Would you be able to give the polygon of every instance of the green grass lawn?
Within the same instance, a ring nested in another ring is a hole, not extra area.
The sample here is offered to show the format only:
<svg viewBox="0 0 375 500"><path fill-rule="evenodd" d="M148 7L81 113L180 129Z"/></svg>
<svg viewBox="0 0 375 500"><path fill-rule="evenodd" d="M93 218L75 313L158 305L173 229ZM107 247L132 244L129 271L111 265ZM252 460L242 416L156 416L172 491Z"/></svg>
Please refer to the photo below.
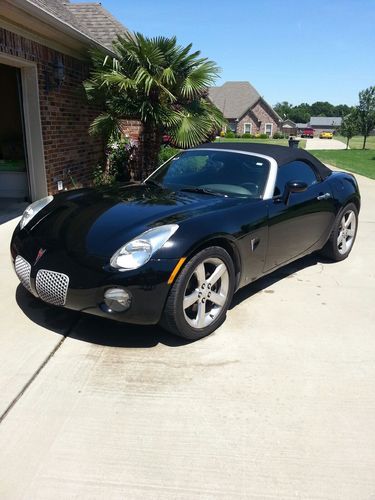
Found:
<svg viewBox="0 0 375 500"><path fill-rule="evenodd" d="M309 151L323 162L345 170L365 176L375 180L375 149L369 149L363 150L355 149L349 150L313 150Z"/></svg>
<svg viewBox="0 0 375 500"><path fill-rule="evenodd" d="M278 145L284 146L288 146L288 140L286 139L254 139L230 138L219 138L214 141L217 142L223 142L223 143L227 142L250 143L260 143ZM306 140L300 140L299 147L303 149L304 149L306 144Z"/></svg>
<svg viewBox="0 0 375 500"><path fill-rule="evenodd" d="M350 149L362 149L363 141L363 136L356 136L351 139L350 140L349 145ZM366 145L366 149L375 149L375 136L371 136L367 137ZM335 135L334 138L341 141L346 144L347 140L345 137L339 135Z"/></svg>

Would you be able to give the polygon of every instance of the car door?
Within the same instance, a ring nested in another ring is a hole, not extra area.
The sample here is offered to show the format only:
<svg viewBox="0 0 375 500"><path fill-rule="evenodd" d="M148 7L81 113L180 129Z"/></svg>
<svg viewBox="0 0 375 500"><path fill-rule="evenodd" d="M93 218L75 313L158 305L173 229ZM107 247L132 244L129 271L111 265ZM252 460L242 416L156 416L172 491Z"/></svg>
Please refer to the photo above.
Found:
<svg viewBox="0 0 375 500"><path fill-rule="evenodd" d="M320 240L329 234L334 220L334 202L328 181L322 180L309 163L300 160L291 162L278 168L274 196L268 203L268 247L264 271L267 271L291 260L304 253ZM287 201L282 196L288 181L294 181L305 182L308 187L304 192L291 193Z"/></svg>

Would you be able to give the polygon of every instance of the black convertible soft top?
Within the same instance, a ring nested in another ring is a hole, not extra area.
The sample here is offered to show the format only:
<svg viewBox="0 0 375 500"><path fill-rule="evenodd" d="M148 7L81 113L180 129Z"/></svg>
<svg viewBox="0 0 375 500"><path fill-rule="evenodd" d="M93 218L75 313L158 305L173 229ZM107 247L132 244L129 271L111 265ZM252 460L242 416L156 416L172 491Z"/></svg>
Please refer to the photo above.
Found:
<svg viewBox="0 0 375 500"><path fill-rule="evenodd" d="M274 158L280 167L292 161L301 160L310 163L323 179L330 175L332 171L315 157L306 151L302 149L283 146L259 143L246 143L227 142L223 143L205 143L192 149L222 149L246 152L265 155Z"/></svg>

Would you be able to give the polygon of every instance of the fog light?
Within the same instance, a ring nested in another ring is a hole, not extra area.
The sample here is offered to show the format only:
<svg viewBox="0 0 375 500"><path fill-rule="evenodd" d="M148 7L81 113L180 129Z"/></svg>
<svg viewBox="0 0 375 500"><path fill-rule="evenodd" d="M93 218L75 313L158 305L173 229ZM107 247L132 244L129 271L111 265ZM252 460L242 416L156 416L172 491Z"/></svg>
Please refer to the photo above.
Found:
<svg viewBox="0 0 375 500"><path fill-rule="evenodd" d="M106 291L104 295L104 302L108 308L108 312L122 312L130 308L131 302L131 295L127 290L119 288L111 288Z"/></svg>

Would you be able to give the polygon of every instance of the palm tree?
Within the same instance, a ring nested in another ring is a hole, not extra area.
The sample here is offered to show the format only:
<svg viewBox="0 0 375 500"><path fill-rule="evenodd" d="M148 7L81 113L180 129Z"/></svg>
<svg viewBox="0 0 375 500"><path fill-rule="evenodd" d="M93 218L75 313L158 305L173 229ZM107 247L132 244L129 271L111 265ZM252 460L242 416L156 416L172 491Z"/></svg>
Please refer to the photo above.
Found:
<svg viewBox="0 0 375 500"><path fill-rule="evenodd" d="M214 62L200 56L200 51L191 52L192 44L182 47L178 45L175 37L170 38L162 37L148 38L139 33L119 35L113 45L116 57L104 56L100 52L92 53L92 70L89 78L85 83L87 97L99 104L103 110L91 124L90 133L103 135L107 138L120 135L121 119L136 119L142 121L147 147L140 147L141 170L138 174L138 178L149 173L157 166L157 160L161 145L161 137L164 132L170 135L174 144L182 148L192 147L209 139L213 132L221 128L225 121L222 114L207 98L207 87L213 84L220 70Z"/></svg>

